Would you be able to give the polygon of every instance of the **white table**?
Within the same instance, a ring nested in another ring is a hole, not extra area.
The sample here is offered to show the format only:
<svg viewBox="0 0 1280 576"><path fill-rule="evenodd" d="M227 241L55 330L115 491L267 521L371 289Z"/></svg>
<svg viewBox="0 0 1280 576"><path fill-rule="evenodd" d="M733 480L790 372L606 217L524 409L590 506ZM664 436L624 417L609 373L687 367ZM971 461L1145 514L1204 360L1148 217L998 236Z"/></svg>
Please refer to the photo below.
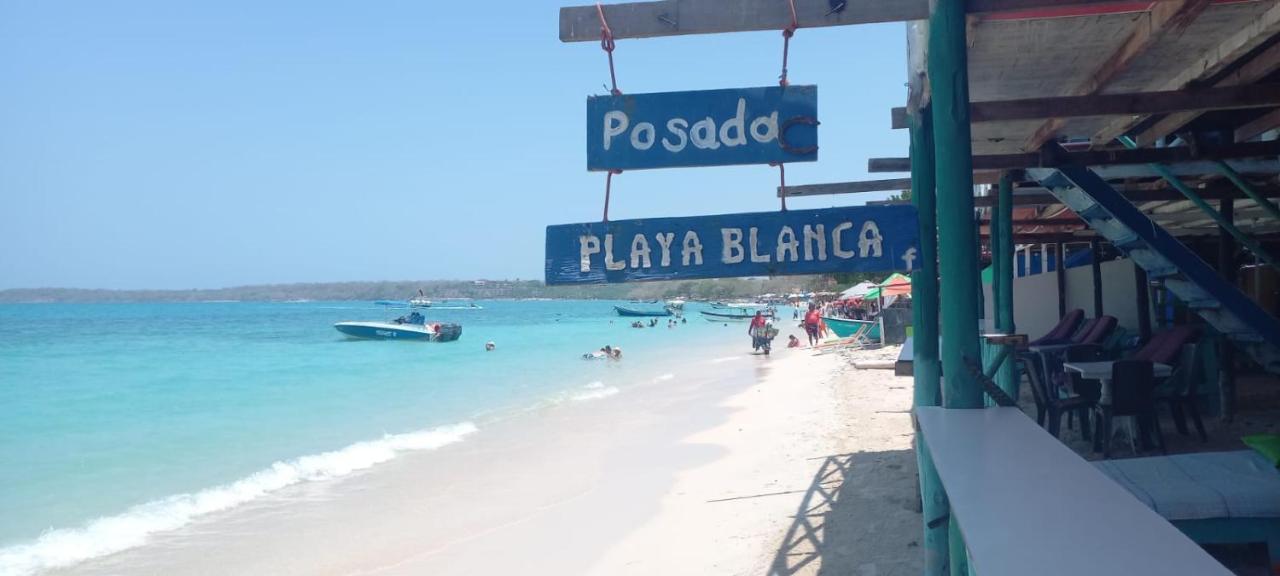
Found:
<svg viewBox="0 0 1280 576"><path fill-rule="evenodd" d="M1145 574L1168 576L1230 576L1230 572L1164 519L1048 433L1015 407L965 410L919 406L916 416L951 506L953 522L958 522L965 537L973 573L985 576L1113 576Z"/></svg>
<svg viewBox="0 0 1280 576"><path fill-rule="evenodd" d="M1101 384L1101 396L1099 400L1099 404L1110 404L1111 396L1111 382L1113 361L1095 361L1093 362L1072 362L1063 364L1064 369L1080 373L1083 378L1100 380ZM1153 375L1157 378L1168 378L1172 373L1172 366L1161 363L1153 363Z"/></svg>

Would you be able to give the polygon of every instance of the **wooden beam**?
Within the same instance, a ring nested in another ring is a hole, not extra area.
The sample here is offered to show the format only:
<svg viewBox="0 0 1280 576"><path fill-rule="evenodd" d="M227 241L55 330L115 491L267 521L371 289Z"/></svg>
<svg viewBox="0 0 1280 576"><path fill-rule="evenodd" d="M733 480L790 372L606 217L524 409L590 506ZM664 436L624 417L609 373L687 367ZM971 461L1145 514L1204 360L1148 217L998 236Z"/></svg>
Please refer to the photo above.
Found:
<svg viewBox="0 0 1280 576"><path fill-rule="evenodd" d="M786 197L851 194L890 191L901 191L911 189L911 178L906 178L876 180L787 186L786 191ZM974 184L992 184L998 180L998 172L974 172ZM783 196L783 188L777 187L778 198Z"/></svg>
<svg viewBox="0 0 1280 576"><path fill-rule="evenodd" d="M1280 127L1280 107L1266 114L1237 128L1234 132L1234 140L1237 142L1246 142L1270 130Z"/></svg>
<svg viewBox="0 0 1280 576"><path fill-rule="evenodd" d="M1129 190L1120 192L1132 203L1182 201L1187 200L1180 192L1170 189L1161 190ZM1200 196L1208 200L1219 200L1226 198L1248 199L1245 195L1228 184L1222 183L1215 183L1196 191ZM1018 193L1013 196L1014 206L1028 206L1061 204L1060 200L1055 196L1047 192L1041 193ZM1268 187L1257 191L1266 197L1275 198L1280 198L1280 188L1274 187ZM975 197L975 207L988 207L992 206L991 202L983 197Z"/></svg>
<svg viewBox="0 0 1280 576"><path fill-rule="evenodd" d="M1100 166L1159 163L1172 164L1209 159L1226 159L1273 156L1280 154L1280 141L1235 144L1213 148L1206 147L1195 149L1186 146L1162 148L1143 148L1128 150L1096 150L1053 154L1049 152L972 156L974 170L995 170L1019 168L1039 168L1069 165ZM868 163L868 172L910 172L910 158L871 158Z"/></svg>
<svg viewBox="0 0 1280 576"><path fill-rule="evenodd" d="M1136 19L1134 27L1128 36L1113 53L1080 84L1075 87L1068 95L1080 96L1098 93L1109 83L1128 68L1130 64L1171 30L1179 30L1190 24L1209 4L1209 0L1176 0L1153 5L1152 9ZM1023 150L1038 150L1055 136L1065 123L1061 118L1053 118L1040 126L1023 145Z"/></svg>
<svg viewBox="0 0 1280 576"><path fill-rule="evenodd" d="M902 191L911 189L911 179L907 178L878 180L789 186L785 188L785 197L829 195L873 192L886 191ZM779 197L783 196L783 189L779 186L776 191Z"/></svg>
<svg viewBox="0 0 1280 576"><path fill-rule="evenodd" d="M1280 106L1280 84L1233 86L1212 89L1118 94L1103 94L996 101L976 102L970 104L971 123L1056 118L1163 114L1176 112L1258 108ZM893 129L906 129L907 108L901 107L892 109Z"/></svg>
<svg viewBox="0 0 1280 576"><path fill-rule="evenodd" d="M623 39L772 30L781 30L792 24L788 3L778 0L658 0L605 5L603 11L615 39ZM922 20L929 18L929 0L847 0L844 10L834 11L826 0L795 0L797 19L801 28ZM562 42L600 41L601 30L599 14L595 5L562 7L559 14L559 37ZM967 0L966 11L970 14L1028 11L1034 9L1118 5L1117 0ZM1183 0L1156 0L1160 4L1180 2Z"/></svg>
<svg viewBox="0 0 1280 576"><path fill-rule="evenodd" d="M1211 80L1223 70L1251 52L1274 35L1280 32L1280 2L1246 26L1233 33L1186 68L1157 86L1148 86L1154 90L1176 90ZM1280 67L1280 44L1276 44L1257 55L1238 69L1224 77L1213 81L1214 87L1244 86L1258 82ZM1142 146L1148 145L1159 137L1172 133L1199 116L1198 112L1173 113L1142 132L1134 139ZM1098 132L1092 139L1095 145L1108 145L1118 137L1129 132L1146 118L1141 116L1134 118L1117 120Z"/></svg>

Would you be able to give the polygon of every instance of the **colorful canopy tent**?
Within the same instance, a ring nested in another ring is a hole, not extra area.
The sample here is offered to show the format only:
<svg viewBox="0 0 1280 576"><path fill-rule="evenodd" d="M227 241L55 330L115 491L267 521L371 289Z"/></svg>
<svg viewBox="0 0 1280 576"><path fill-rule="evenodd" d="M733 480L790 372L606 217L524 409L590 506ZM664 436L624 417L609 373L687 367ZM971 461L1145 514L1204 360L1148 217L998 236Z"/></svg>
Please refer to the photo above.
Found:
<svg viewBox="0 0 1280 576"><path fill-rule="evenodd" d="M864 299L877 299L883 296L887 298L911 294L911 282L909 277L899 273L894 273L887 278L872 290L865 294Z"/></svg>
<svg viewBox="0 0 1280 576"><path fill-rule="evenodd" d="M878 288L877 284L867 281L863 281L841 292L840 297L843 299L857 299L865 297L870 292Z"/></svg>

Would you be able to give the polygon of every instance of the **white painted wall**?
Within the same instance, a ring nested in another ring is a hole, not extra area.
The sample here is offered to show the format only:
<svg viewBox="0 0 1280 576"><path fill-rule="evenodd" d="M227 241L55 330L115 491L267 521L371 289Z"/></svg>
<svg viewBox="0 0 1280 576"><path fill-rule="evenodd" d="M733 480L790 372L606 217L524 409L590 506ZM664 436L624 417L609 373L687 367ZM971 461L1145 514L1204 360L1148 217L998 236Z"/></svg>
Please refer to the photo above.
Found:
<svg viewBox="0 0 1280 576"><path fill-rule="evenodd" d="M1014 315L1017 331L1036 339L1051 329L1059 322L1056 272L1048 272L1014 279ZM1116 316L1119 325L1133 332L1138 332L1137 290L1132 262L1128 258L1102 263L1103 314ZM1094 317L1092 268L1088 266L1067 269L1066 279L1067 309L1079 308L1084 310L1086 318ZM994 302L990 285L983 285L988 327L994 321Z"/></svg>

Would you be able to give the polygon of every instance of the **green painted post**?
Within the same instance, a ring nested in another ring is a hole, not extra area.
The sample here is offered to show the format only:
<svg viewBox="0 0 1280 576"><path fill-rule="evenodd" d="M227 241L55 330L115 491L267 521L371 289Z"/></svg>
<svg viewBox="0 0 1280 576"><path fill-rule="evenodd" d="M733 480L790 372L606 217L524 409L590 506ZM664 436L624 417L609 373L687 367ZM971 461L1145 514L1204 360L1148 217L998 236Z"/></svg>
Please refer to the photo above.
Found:
<svg viewBox="0 0 1280 576"><path fill-rule="evenodd" d="M983 391L966 369L964 358L980 361L978 338L979 275L973 215L972 152L969 112L965 7L960 0L937 1L930 17L928 45L928 74L932 91L931 105L935 142L940 285L943 346L941 350L944 406L951 408L980 408L983 404Z"/></svg>
<svg viewBox="0 0 1280 576"><path fill-rule="evenodd" d="M1000 178L996 205L993 215L993 235L998 241L993 242L993 278L998 278L1000 282L994 295L996 314L996 331L1008 334L1016 333L1014 314L1013 285L1014 281L1013 206L1013 186L1011 176L1005 172ZM997 373L996 381L1000 388L1015 399L1019 396L1019 379L1017 375L1015 362L1005 362ZM1000 224L998 238L994 234L994 224L997 220Z"/></svg>
<svg viewBox="0 0 1280 576"><path fill-rule="evenodd" d="M1220 172L1225 176L1239 189L1247 195L1259 206L1269 213L1273 218L1280 219L1280 209L1273 203L1264 197L1235 170L1224 161L1218 160L1216 164Z"/></svg>
<svg viewBox="0 0 1280 576"><path fill-rule="evenodd" d="M965 359L981 362L978 341L978 309L981 299L973 199L972 152L969 112L965 3L960 0L942 0L935 3L930 16L928 38L928 73L932 94L931 108L934 132L939 248L940 316L945 319L942 324L942 346L943 405L948 408L982 408L983 390L966 368ZM967 552L953 514L948 529L950 575L968 576Z"/></svg>
<svg viewBox="0 0 1280 576"><path fill-rule="evenodd" d="M1257 242L1236 227L1233 223L1228 221L1193 190L1182 182L1179 177L1174 174L1161 164L1151 163L1149 167L1176 189L1208 216L1223 230L1227 232L1251 252L1268 265L1274 267L1278 265L1276 260ZM1132 139L1126 136L1121 136L1118 140L1127 148L1135 150L1138 146Z"/></svg>
<svg viewBox="0 0 1280 576"><path fill-rule="evenodd" d="M912 274L914 406L941 406L938 330L937 224L933 134L929 111L911 116L912 200L918 212L919 252L916 261L921 267ZM924 439L917 432L916 439L917 462L920 483L923 525L924 575L929 576L943 576L946 572L948 553L948 541L946 521L929 528L930 523L949 514L949 505Z"/></svg>

